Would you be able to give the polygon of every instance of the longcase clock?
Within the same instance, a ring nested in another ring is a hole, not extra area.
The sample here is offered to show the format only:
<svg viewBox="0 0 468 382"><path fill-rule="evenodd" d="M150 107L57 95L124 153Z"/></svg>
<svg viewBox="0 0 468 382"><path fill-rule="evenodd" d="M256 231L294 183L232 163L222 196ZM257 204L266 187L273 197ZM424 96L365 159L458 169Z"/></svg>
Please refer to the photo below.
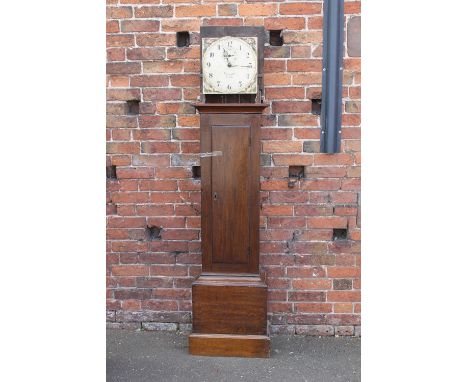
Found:
<svg viewBox="0 0 468 382"><path fill-rule="evenodd" d="M260 138L261 114L267 105L263 101L263 51L265 31L263 27L201 27L201 80L202 102L194 104L200 114L201 150L200 154L202 193L201 229L202 243L202 272L192 286L193 331L189 338L189 353L199 355L259 357L267 357L269 353L269 341L267 323L267 286L259 274L259 188Z"/></svg>

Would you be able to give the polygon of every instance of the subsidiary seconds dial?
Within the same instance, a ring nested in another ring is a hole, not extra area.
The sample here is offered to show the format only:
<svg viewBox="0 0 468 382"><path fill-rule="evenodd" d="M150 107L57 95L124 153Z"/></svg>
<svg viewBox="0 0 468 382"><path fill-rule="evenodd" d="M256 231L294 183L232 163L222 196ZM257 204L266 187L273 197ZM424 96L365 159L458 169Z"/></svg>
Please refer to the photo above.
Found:
<svg viewBox="0 0 468 382"><path fill-rule="evenodd" d="M203 58L203 94L255 94L257 91L257 37L233 37L227 36L220 38L205 38L202 40Z"/></svg>

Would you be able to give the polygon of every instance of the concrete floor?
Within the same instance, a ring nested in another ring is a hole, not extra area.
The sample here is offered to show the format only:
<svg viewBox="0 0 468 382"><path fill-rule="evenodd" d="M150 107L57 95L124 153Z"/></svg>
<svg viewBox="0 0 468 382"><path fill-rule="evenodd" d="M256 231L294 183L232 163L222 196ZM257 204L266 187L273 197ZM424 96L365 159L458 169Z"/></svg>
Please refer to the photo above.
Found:
<svg viewBox="0 0 468 382"><path fill-rule="evenodd" d="M107 333L107 381L124 381L128 382L139 381L162 381L166 382L185 381L195 382L246 381L251 382L270 381L293 382L299 381L322 382L360 381L360 338L343 337L339 338L330 337L278 336L271 337L271 355L269 359L205 357L188 355L186 335L168 332L136 331L109 329Z"/></svg>

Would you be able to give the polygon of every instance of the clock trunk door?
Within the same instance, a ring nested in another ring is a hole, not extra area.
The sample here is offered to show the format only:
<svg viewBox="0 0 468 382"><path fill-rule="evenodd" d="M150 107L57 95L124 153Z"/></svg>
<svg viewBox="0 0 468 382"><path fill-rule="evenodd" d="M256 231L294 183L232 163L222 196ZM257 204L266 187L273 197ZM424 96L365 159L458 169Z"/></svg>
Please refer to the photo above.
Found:
<svg viewBox="0 0 468 382"><path fill-rule="evenodd" d="M258 271L258 243L258 217L258 208L259 174L252 162L258 163L258 146L253 144L252 134L259 129L252 115L209 114L204 116L207 120L202 126L201 147L203 152L211 152L213 156L204 157L201 162L202 171L202 244L204 253L210 253L203 265L204 271L215 272L252 273Z"/></svg>

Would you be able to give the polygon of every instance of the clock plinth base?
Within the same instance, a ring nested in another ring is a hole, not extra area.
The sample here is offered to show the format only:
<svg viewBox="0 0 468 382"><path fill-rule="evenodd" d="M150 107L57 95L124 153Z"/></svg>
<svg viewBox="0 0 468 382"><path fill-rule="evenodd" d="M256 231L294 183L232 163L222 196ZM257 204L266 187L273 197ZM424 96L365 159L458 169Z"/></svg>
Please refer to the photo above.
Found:
<svg viewBox="0 0 468 382"><path fill-rule="evenodd" d="M267 334L267 285L256 275L203 274L192 284L193 333L189 338L189 354L216 356L261 357L268 357L269 351L269 338Z"/></svg>
<svg viewBox="0 0 468 382"><path fill-rule="evenodd" d="M239 357L265 358L269 357L270 340L268 336L256 335L198 334L191 334L189 337L189 352L191 355L212 356Z"/></svg>

